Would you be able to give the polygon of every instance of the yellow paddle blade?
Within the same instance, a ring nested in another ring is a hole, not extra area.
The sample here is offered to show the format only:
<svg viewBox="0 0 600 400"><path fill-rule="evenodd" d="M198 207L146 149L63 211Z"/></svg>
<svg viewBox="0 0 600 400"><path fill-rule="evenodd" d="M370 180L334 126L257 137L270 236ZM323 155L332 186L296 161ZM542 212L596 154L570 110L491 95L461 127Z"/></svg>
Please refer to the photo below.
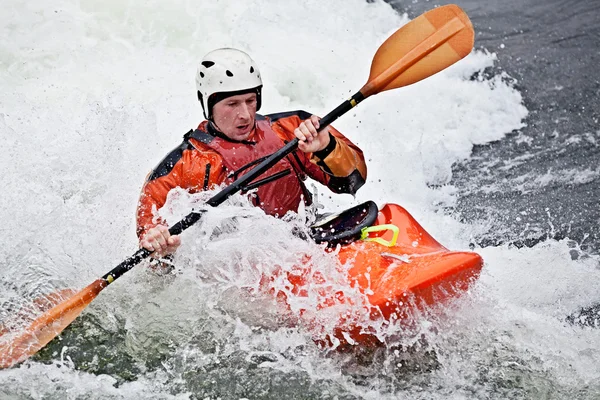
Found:
<svg viewBox="0 0 600 400"><path fill-rule="evenodd" d="M103 279L98 279L76 294L73 290L67 290L47 296L34 302L30 310L21 313L21 318L33 310L48 309L42 315L38 317L25 329L9 328L4 327L0 329L0 368L8 368L26 359L37 352L58 335L87 307L108 283Z"/></svg>
<svg viewBox="0 0 600 400"><path fill-rule="evenodd" d="M376 93L413 84L434 74L446 68L463 58L471 52L474 42L474 32L471 22L462 9L455 5L445 5L427 12L411 21L399 29L382 44L374 56L368 82L360 91L365 97Z"/></svg>

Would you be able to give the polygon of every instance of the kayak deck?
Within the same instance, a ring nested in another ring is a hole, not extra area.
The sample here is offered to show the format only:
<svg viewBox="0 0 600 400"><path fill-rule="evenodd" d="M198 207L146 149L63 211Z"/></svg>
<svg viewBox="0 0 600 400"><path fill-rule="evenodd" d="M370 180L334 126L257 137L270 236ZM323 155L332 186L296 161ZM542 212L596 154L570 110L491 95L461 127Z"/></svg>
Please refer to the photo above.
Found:
<svg viewBox="0 0 600 400"><path fill-rule="evenodd" d="M346 270L350 284L366 296L368 304L354 304L339 292L324 301L321 308L345 305L348 312L340 315L340 325L332 334L342 347L348 344L375 345L381 344L380 340L371 332L353 324L345 315L352 316L356 310L363 314L367 306L371 319L383 318L387 321L408 321L413 308L426 307L442 303L465 292L477 278L483 266L483 260L476 252L450 251L439 243L401 206L394 204L386 204L377 214L373 227L397 227L369 233L367 240L358 240L329 250L336 252L342 269ZM294 293L300 294L306 291L307 282L305 278L311 273L305 270L302 276L288 274L289 281L294 285ZM397 238L393 240L395 230ZM375 239L382 242L369 241Z"/></svg>
<svg viewBox="0 0 600 400"><path fill-rule="evenodd" d="M439 243L401 206L394 204L387 204L380 211L375 225L393 224L399 228L398 238L394 246L387 247L375 242L358 241L343 247L337 256L343 265L352 260L352 267L348 273L351 280L360 288L372 292L368 297L372 306L379 308L386 319L397 317L402 314L395 300L405 297L410 293L416 302L431 305L445 300L442 296L450 297L468 289L469 285L478 275L483 265L483 260L477 253L450 251ZM385 231L379 236L388 241L392 240L392 231Z"/></svg>

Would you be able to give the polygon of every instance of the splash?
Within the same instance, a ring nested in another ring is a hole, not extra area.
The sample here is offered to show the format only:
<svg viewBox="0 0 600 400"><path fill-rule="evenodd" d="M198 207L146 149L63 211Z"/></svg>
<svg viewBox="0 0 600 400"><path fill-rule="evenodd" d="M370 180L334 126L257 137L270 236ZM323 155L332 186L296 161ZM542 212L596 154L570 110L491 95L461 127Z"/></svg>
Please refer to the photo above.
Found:
<svg viewBox="0 0 600 400"><path fill-rule="evenodd" d="M188 232L177 260L175 273L163 276L142 265L98 297L74 327L37 359L16 369L0 372L0 382L7 395L64 398L64 391L86 398L145 398L226 397L321 396L326 390L334 396L363 398L436 397L497 391L515 361L536 383L557 378L563 393L598 379L591 365L598 341L595 333L563 327L552 306L567 298L569 307L579 305L597 288L575 271L594 274L593 260L571 261L568 244L551 241L531 251L509 248L479 249L488 263L481 289L446 311L448 318L423 314L414 335L397 343L398 348L348 358L320 350L312 338L329 332L335 318L312 319L313 325L298 323L299 309L313 315L325 291L340 291L360 303L361 296L349 290L332 254L291 234L291 226L302 230L304 215L283 222L267 218L238 198L212 211L202 223ZM372 56L380 43L409 19L381 1L348 0L287 2L271 0L196 2L177 0L169 2L66 0L55 2L7 0L0 18L6 40L0 44L0 157L2 196L0 211L4 241L0 247L0 301L3 312L25 300L65 287L80 289L112 268L137 247L133 217L144 176L201 118L193 81L197 61L208 51L221 46L234 46L249 52L260 66L265 83L262 113L302 108L322 116L364 84ZM452 163L470 156L472 145L496 140L522 125L527 112L511 78L482 73L495 64L496 55L479 50L451 68L414 86L376 96L334 124L367 154L369 179L356 198L333 195L317 187L318 202L330 212L367 199L402 204L442 243L456 249L467 248L474 233L487 227L466 225L438 212L439 206L453 203L455 194L448 184ZM269 289L282 291L291 299L284 307L271 292L261 296L262 275L276 271L292 272L304 255L309 255L321 273L327 274L331 286L324 288L316 278L306 296L293 297L285 278L266 283ZM174 220L188 212L184 194L168 212ZM423 362L410 362L400 349L422 347ZM553 280L542 270L522 272L542 263L562 272ZM526 297L541 275L547 277L539 296ZM528 388L516 379L510 383L524 394ZM532 342L547 335L546 350ZM435 351L439 366L423 352ZM589 355L582 362L575 356L580 350ZM509 276L520 276L520 291ZM524 349L534 356L515 357ZM444 395L430 390L442 386ZM568 295L573 286L580 295Z"/></svg>

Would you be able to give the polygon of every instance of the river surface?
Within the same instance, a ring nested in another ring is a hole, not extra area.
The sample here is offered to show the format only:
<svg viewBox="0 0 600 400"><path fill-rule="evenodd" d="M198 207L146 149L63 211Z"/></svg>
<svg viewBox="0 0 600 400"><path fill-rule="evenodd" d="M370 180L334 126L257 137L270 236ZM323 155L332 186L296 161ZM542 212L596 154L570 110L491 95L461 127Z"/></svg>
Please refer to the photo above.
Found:
<svg viewBox="0 0 600 400"><path fill-rule="evenodd" d="M600 250L600 120L600 72L597 67L600 57L600 2L550 0L546 2L532 0L518 1L466 1L460 3L477 28L476 45L496 53L498 57L496 68L508 73L523 96L523 101L529 112L525 126L497 141L475 146L471 158L453 165L452 183L461 193L454 209L463 221L488 221L491 228L475 239L482 246L509 243L519 246L532 246L547 239L570 239L572 259L599 254ZM575 311L572 317L577 317L583 311L585 325L600 325L600 299L596 298L589 307ZM398 9L415 15L427 10L431 2L390 2ZM448 4L443 1L435 4Z"/></svg>
<svg viewBox="0 0 600 400"><path fill-rule="evenodd" d="M284 307L256 291L262 276L296 265L299 255L311 255L333 289L355 297L331 256L291 232L302 227L306 212L285 222L267 217L239 197L207 213L201 224L186 231L171 274L140 266L106 289L64 333L28 362L0 372L0 399L18 399L592 399L600 397L600 324L597 305L600 301L600 125L600 5L597 1L458 0L476 27L475 51L460 63L418 84L372 97L334 124L368 155L369 179L355 198L310 185L322 210L336 210L367 200L402 204L436 239L450 249L478 251L486 262L479 280L463 298L419 316L413 329L403 334L372 325L390 340L385 348L341 353L319 347L314 340L331 331L335 316L318 311L318 289ZM136 249L134 214L141 185L148 171L201 120L193 79L197 62L214 47L231 46L247 50L259 64L265 83L262 113L301 109L324 115L364 84L375 49L398 27L425 11L446 2L415 1L309 0L292 3L270 0L195 2L62 0L54 2L5 0L0 18L3 40L0 44L0 221L0 320L13 323L15 311L40 295L68 287L78 289L103 275ZM172 223L208 198L175 191L161 213ZM311 325L300 322L299 308L315 312Z"/></svg>

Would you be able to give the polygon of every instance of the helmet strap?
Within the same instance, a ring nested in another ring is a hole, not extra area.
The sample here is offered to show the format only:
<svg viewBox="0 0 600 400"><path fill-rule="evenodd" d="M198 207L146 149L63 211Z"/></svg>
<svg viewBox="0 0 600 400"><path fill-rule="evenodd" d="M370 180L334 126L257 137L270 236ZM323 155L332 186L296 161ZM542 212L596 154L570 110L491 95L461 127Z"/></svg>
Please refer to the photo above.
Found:
<svg viewBox="0 0 600 400"><path fill-rule="evenodd" d="M212 119L212 115L207 115L207 111L205 108L203 100L203 96L201 92L197 90L197 94L198 100L202 106L203 112L205 119L210 120Z"/></svg>

